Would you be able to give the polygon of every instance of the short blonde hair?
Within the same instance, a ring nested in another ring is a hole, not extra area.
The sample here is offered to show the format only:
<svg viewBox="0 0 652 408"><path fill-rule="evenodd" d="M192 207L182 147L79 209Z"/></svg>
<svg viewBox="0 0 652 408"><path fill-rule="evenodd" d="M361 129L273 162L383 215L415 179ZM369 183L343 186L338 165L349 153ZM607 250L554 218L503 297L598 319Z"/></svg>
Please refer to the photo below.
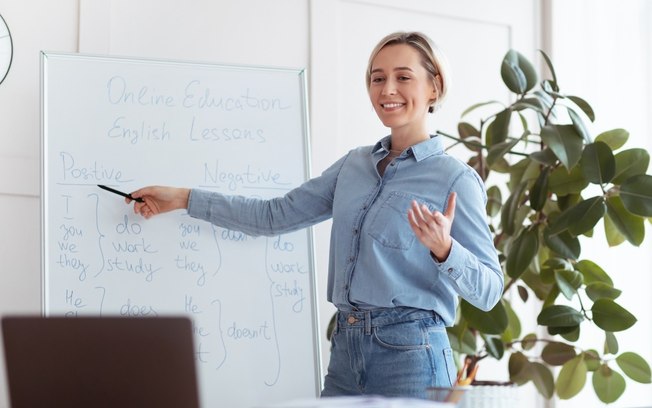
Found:
<svg viewBox="0 0 652 408"><path fill-rule="evenodd" d="M450 86L450 82L448 64L446 58L433 41L427 36L420 32L396 32L388 35L381 39L372 52L369 58L366 74L366 84L368 92L370 88L372 64L377 55L384 47L394 45L405 44L410 46L417 50L421 56L421 62L434 84L437 93L437 97L431 104L428 111L432 113L440 107L447 93Z"/></svg>

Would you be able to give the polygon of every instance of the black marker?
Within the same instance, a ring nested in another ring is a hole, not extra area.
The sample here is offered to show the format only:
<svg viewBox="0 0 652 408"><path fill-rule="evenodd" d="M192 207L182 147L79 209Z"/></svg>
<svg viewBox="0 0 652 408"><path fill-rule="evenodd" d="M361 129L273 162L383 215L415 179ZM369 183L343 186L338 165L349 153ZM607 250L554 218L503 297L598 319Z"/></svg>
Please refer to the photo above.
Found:
<svg viewBox="0 0 652 408"><path fill-rule="evenodd" d="M141 198L135 198L130 195L132 194L128 194L104 185L96 185L99 187L110 192L114 193L119 195L141 203L145 201Z"/></svg>

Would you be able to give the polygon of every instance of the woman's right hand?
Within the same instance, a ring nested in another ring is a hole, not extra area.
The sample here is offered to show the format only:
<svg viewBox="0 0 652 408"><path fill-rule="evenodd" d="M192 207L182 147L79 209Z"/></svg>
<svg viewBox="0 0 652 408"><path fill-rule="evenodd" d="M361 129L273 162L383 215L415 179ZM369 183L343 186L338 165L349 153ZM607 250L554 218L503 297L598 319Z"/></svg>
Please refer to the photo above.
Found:
<svg viewBox="0 0 652 408"><path fill-rule="evenodd" d="M131 193L133 199L140 198L144 201L140 202L127 198L125 200L127 204L134 202L134 212L148 219L154 215L167 212L178 209L187 209L190 191L191 189L160 186L151 186L142 188Z"/></svg>

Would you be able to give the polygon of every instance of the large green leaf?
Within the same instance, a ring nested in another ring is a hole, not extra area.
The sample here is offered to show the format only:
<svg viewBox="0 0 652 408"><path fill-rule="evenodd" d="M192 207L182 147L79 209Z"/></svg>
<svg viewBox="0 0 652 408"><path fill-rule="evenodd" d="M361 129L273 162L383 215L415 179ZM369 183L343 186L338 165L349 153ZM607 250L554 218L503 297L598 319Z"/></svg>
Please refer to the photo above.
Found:
<svg viewBox="0 0 652 408"><path fill-rule="evenodd" d="M555 110L553 106L554 102L553 98L544 90L542 89L538 89L531 93L539 98L544 105L546 109L546 110L550 112L550 117L552 118L556 118L556 114Z"/></svg>
<svg viewBox="0 0 652 408"><path fill-rule="evenodd" d="M619 297L622 292L612 286L602 282L594 282L587 285L585 290L588 297L594 302L601 298L615 299Z"/></svg>
<svg viewBox="0 0 652 408"><path fill-rule="evenodd" d="M461 304L461 312L463 317L468 322L470 326L486 334L500 334L507 328L508 322L508 318L502 301L497 303L492 310L485 312L475 307L462 299Z"/></svg>
<svg viewBox="0 0 652 408"><path fill-rule="evenodd" d="M634 148L620 152L615 155L615 174L612 182L618 185L623 183L624 181L633 176L645 174L649 166L650 156L646 150L638 148Z"/></svg>
<svg viewBox="0 0 652 408"><path fill-rule="evenodd" d="M560 334L563 338L570 342L574 342L578 340L580 335L580 327L579 325L574 328L574 330L566 332Z"/></svg>
<svg viewBox="0 0 652 408"><path fill-rule="evenodd" d="M563 257L575 260L579 258L581 251L581 245L578 238L572 235L567 230L557 234L551 234L550 230L547 227L544 231L544 240L547 246L553 251Z"/></svg>
<svg viewBox="0 0 652 408"><path fill-rule="evenodd" d="M581 136L586 143L591 143L592 139L588 129L584 123L583 119L573 109L569 108L567 110L570 117L573 125L578 134Z"/></svg>
<svg viewBox="0 0 652 408"><path fill-rule="evenodd" d="M600 366L600 361L601 363L600 357L597 352L598 351L592 350L587 350L582 353L585 362L589 371L596 371Z"/></svg>
<svg viewBox="0 0 652 408"><path fill-rule="evenodd" d="M511 139L493 145L489 147L487 155L487 163L491 168L515 147L520 141L517 139Z"/></svg>
<svg viewBox="0 0 652 408"><path fill-rule="evenodd" d="M556 73L555 72L554 67L549 57L543 50L539 50L545 62L547 67L551 74L553 83L557 83ZM553 90L558 91L558 88Z"/></svg>
<svg viewBox="0 0 652 408"><path fill-rule="evenodd" d="M501 212L501 224L504 232L509 235L513 235L515 231L515 224L516 214L520 206L521 197L522 197L527 186L527 182L523 180L513 191L506 201Z"/></svg>
<svg viewBox="0 0 652 408"><path fill-rule="evenodd" d="M587 369L586 365L582 356L578 355L564 364L561 369L557 378L556 385L557 393L560 399L570 399L579 393L586 383Z"/></svg>
<svg viewBox="0 0 652 408"><path fill-rule="evenodd" d="M500 188L494 185L488 188L487 193L487 198L486 211L488 216L493 217L500 213L500 210L502 206L502 194Z"/></svg>
<svg viewBox="0 0 652 408"><path fill-rule="evenodd" d="M539 165L528 157L519 161L510 167L509 174L508 187L510 191L514 191L523 181L527 181L534 177L535 179L539 171ZM534 173L537 173L532 177L530 176Z"/></svg>
<svg viewBox="0 0 652 408"><path fill-rule="evenodd" d="M555 154L561 162L567 169L571 169L576 165L580 158L582 153L583 142L582 137L578 134L573 125L546 125L541 130L541 137L545 145L549 147Z"/></svg>
<svg viewBox="0 0 652 408"><path fill-rule="evenodd" d="M563 258L555 257L550 257L545 260L542 266L540 273L542 281L546 283L555 283L555 274L559 271L569 270L573 270L573 266L570 262Z"/></svg>
<svg viewBox="0 0 652 408"><path fill-rule="evenodd" d="M510 380L516 384L522 385L526 383L530 380L530 371L529 369L530 363L526 356L520 352L516 352L511 354L508 362L508 371L510 376Z"/></svg>
<svg viewBox="0 0 652 408"><path fill-rule="evenodd" d="M581 163L582 170L585 177L591 183L602 185L612 180L615 174L615 160L612 152L608 145L602 142L597 142L586 145L582 154Z"/></svg>
<svg viewBox="0 0 652 408"><path fill-rule="evenodd" d="M462 354L475 354L477 349L476 338L471 331L467 328L465 324L460 324L447 328L447 332L450 344L452 349Z"/></svg>
<svg viewBox="0 0 652 408"><path fill-rule="evenodd" d="M534 152L530 153L530 158L535 161L541 164L548 166L554 166L558 160L553 151L547 147L542 150L538 150Z"/></svg>
<svg viewBox="0 0 652 408"><path fill-rule="evenodd" d="M530 270L528 270L521 276L521 280L528 285L528 286L534 293L537 299L542 300L546 299L553 286L549 284L544 283L541 279L540 274Z"/></svg>
<svg viewBox="0 0 652 408"><path fill-rule="evenodd" d="M577 96L573 96L567 95L566 97L575 103L586 115L592 122L595 120L595 115L593 110L589 103L587 102L583 99Z"/></svg>
<svg viewBox="0 0 652 408"><path fill-rule="evenodd" d="M468 137L471 136L481 136L479 130L477 129L471 124L467 122L459 122L458 125L458 132L459 136L463 139Z"/></svg>
<svg viewBox="0 0 652 408"><path fill-rule="evenodd" d="M482 143L480 131L470 124L466 122L458 122L458 133L464 144L468 149L474 152L478 152L482 151Z"/></svg>
<svg viewBox="0 0 652 408"><path fill-rule="evenodd" d="M601 401L605 403L611 403L616 401L624 393L626 386L625 380L621 374L610 369L607 364L603 364L593 375L592 382L596 394Z"/></svg>
<svg viewBox="0 0 652 408"><path fill-rule="evenodd" d="M563 231L567 229L572 234L576 236L591 230L604 215L606 212L606 204L603 196L597 196L582 201L566 210L561 214L551 223L550 228L551 233L555 234Z"/></svg>
<svg viewBox="0 0 652 408"><path fill-rule="evenodd" d="M521 333L521 326L520 319L511 306L510 302L504 302L504 306L507 314L508 320L508 326L502 336L503 341L510 342L520 337Z"/></svg>
<svg viewBox="0 0 652 408"><path fill-rule="evenodd" d="M575 193L562 196L558 196L557 203L558 207L560 211L564 211L577 204L584 199L579 193ZM576 169L580 170L576 165ZM588 185L588 180L585 184Z"/></svg>
<svg viewBox="0 0 652 408"><path fill-rule="evenodd" d="M563 270L555 273L555 280L562 294L570 301L582 283L582 274L574 270Z"/></svg>
<svg viewBox="0 0 652 408"><path fill-rule="evenodd" d="M521 345L524 350L530 350L536 345L537 341L537 335L533 333L530 333L523 337L523 338L521 342Z"/></svg>
<svg viewBox="0 0 652 408"><path fill-rule="evenodd" d="M538 251L539 243L538 231L535 229L529 229L525 228L521 233L514 241L511 246L507 255L506 266L506 271L509 276L515 279L519 277L528 267L534 258Z"/></svg>
<svg viewBox="0 0 652 408"><path fill-rule="evenodd" d="M537 318L537 323L544 326L563 327L573 327L581 323L584 319L583 315L578 311L571 307L563 305L552 305L542 309Z"/></svg>
<svg viewBox="0 0 652 408"><path fill-rule="evenodd" d="M627 130L618 128L607 131L600 134L595 138L595 141L600 141L606 143L613 151L617 150L624 145L627 141L629 137L629 133Z"/></svg>
<svg viewBox="0 0 652 408"><path fill-rule="evenodd" d="M506 86L513 92L519 94L523 94L532 89L538 81L537 75L536 71L530 62L521 54L514 50L509 50L503 60L501 67L501 76Z"/></svg>
<svg viewBox="0 0 652 408"><path fill-rule="evenodd" d="M574 347L562 342L549 342L543 349L541 355L542 358L547 364L555 366L560 366L564 364L568 361L574 358L577 354Z"/></svg>
<svg viewBox="0 0 652 408"><path fill-rule="evenodd" d="M551 192L559 196L565 196L570 194L579 193L583 191L588 186L589 182L584 176L582 169L578 166L576 166L569 172L565 167L558 167L552 172L549 178L549 188Z"/></svg>
<svg viewBox="0 0 652 408"><path fill-rule="evenodd" d="M571 219L569 225L569 229L570 233L577 236L591 230L604 215L606 212L606 205L602 196L592 197L579 203L571 209L570 213Z"/></svg>
<svg viewBox="0 0 652 408"><path fill-rule="evenodd" d="M544 206L547 200L548 196L548 181L550 170L549 166L542 169L542 170L539 176L532 187L530 191L530 205L532 209L536 211L540 211Z"/></svg>
<svg viewBox="0 0 652 408"><path fill-rule="evenodd" d="M579 325L575 325L577 326L564 327L554 326L548 326L547 329L548 333L552 336L556 335L560 335L564 336L564 335L576 333L579 329Z"/></svg>
<svg viewBox="0 0 652 408"><path fill-rule="evenodd" d="M632 326L637 320L631 313L610 299L602 298L595 301L591 309L593 317L593 321L597 326L606 331L612 332L616 332L625 330Z"/></svg>
<svg viewBox="0 0 652 408"><path fill-rule="evenodd" d="M620 187L620 196L627 211L643 217L652 217L652 176L648 175L638 175L629 178L622 183Z"/></svg>
<svg viewBox="0 0 652 408"><path fill-rule="evenodd" d="M620 197L616 196L612 196L607 199L607 215L609 219L621 234L633 245L638 246L643 242L645 235L645 231L644 218L634 215L627 211Z"/></svg>
<svg viewBox="0 0 652 408"><path fill-rule="evenodd" d="M530 97L528 98L524 98L519 100L512 105L512 110L518 111L526 109L530 109L545 115L546 111L546 107L542 101L537 97Z"/></svg>
<svg viewBox="0 0 652 408"><path fill-rule="evenodd" d="M489 125L487 129L486 140L489 147L493 146L501 143L506 141L508 136L509 126L511 119L511 115L512 111L511 108L506 108L506 109L498 113L493 121Z"/></svg>
<svg viewBox="0 0 652 408"><path fill-rule="evenodd" d="M606 331L605 331L604 354L617 354L619 349L619 345L618 341L616 337L612 332Z"/></svg>
<svg viewBox="0 0 652 408"><path fill-rule="evenodd" d="M551 285L548 290L546 297L542 300L544 300L543 307L548 307L554 305L556 299L560 293L559 289L557 285Z"/></svg>
<svg viewBox="0 0 652 408"><path fill-rule="evenodd" d="M624 352L615 359L618 365L628 377L637 382L648 384L652 382L652 375L650 366L642 357L635 353L631 352Z"/></svg>
<svg viewBox="0 0 652 408"><path fill-rule="evenodd" d="M598 265L592 261L588 260L582 260L575 264L575 269L579 271L583 274L585 284L589 284L595 282L602 282L613 286L613 281L605 271Z"/></svg>
<svg viewBox="0 0 652 408"><path fill-rule="evenodd" d="M487 351L491 356L497 360L499 360L503 357L505 349L503 343L499 338L491 336L484 336L485 340L485 346Z"/></svg>
<svg viewBox="0 0 652 408"><path fill-rule="evenodd" d="M605 234L607 242L610 247L614 247L619 245L626 241L626 239L622 233L618 229L609 215L609 212L604 218L604 222Z"/></svg>
<svg viewBox="0 0 652 408"><path fill-rule="evenodd" d="M554 390L554 378L550 369L544 365L538 362L534 362L529 365L530 376L532 380L540 394L549 399L553 396Z"/></svg>

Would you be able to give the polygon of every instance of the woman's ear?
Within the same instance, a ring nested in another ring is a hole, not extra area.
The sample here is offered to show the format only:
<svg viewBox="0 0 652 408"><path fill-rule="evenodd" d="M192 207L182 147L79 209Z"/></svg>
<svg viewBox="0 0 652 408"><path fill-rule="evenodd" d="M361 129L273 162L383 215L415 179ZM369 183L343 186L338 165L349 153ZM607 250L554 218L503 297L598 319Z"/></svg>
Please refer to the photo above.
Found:
<svg viewBox="0 0 652 408"><path fill-rule="evenodd" d="M437 74L434 79L433 82L432 98L430 100L431 108L430 106L429 112L432 113L434 109L433 110L433 106L438 99L439 99L440 91L441 90L443 86L443 82L440 74Z"/></svg>
<svg viewBox="0 0 652 408"><path fill-rule="evenodd" d="M435 78L434 79L434 83L435 89L437 93L437 97L439 97L439 93L443 90L443 82L441 74L436 74Z"/></svg>

